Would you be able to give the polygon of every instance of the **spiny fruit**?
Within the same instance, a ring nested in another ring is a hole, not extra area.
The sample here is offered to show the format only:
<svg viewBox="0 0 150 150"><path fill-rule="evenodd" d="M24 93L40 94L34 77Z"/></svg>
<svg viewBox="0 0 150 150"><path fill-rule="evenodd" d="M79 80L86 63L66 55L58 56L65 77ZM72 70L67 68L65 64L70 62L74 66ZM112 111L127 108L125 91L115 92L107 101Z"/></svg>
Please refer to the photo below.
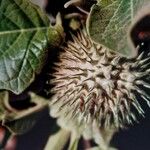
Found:
<svg viewBox="0 0 150 150"><path fill-rule="evenodd" d="M92 123L94 120L98 123L100 127L111 127L109 126L118 127L122 127L127 124L129 124L136 120L134 113L132 112L132 108L135 108L140 115L144 116L144 112L141 107L137 99L137 95L143 100L150 106L149 101L150 95L145 91L150 88L150 84L148 83L150 80L150 72L149 65L150 67L149 57L143 59L143 52L138 57L131 59L125 58L109 50L103 46L99 44L95 43L94 44L85 31L79 31L76 36L72 35L72 41L68 41L66 46L62 48L63 50L60 54L59 58L59 62L55 64L55 68L56 72L53 74L54 78L51 82L55 85L53 89L54 95L52 98L51 109L51 115L55 117L61 118L62 117L69 121L70 120L76 120L79 125L82 124Z"/></svg>

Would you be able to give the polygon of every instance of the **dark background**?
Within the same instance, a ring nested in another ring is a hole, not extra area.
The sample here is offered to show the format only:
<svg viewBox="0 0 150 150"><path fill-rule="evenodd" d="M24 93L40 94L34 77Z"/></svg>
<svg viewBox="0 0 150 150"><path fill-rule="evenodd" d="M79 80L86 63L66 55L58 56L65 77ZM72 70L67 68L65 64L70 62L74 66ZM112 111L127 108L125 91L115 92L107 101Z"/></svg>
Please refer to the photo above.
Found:
<svg viewBox="0 0 150 150"><path fill-rule="evenodd" d="M121 130L115 135L112 141L112 145L120 150L150 150L150 111L148 111L147 110L145 119L142 119L139 124L137 124L135 123L134 125L127 129ZM41 118L31 131L21 136L19 136L17 146L17 150L43 150L44 145L45 145L50 133L52 129L54 120L51 120L48 114L48 112L46 109L43 113ZM82 148L79 148L79 150L82 150Z"/></svg>

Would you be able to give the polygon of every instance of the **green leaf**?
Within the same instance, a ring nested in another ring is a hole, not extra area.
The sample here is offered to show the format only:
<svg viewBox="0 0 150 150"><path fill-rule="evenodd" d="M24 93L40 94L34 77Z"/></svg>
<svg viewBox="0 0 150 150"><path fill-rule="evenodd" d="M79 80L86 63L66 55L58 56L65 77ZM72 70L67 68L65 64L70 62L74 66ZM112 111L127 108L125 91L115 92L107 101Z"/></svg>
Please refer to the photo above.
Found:
<svg viewBox="0 0 150 150"><path fill-rule="evenodd" d="M54 27L50 26L49 20L47 16L41 11L41 9L27 0L1 0L0 3L0 42L0 89L5 89L10 90L18 95L20 93L28 87L34 79L36 74L40 73L46 58L47 54L47 50L48 44L51 46L55 46L59 45L62 40L62 31L58 26Z"/></svg>
<svg viewBox="0 0 150 150"><path fill-rule="evenodd" d="M130 29L131 25L134 21L134 19L138 12L147 1L148 4L148 0L99 0L99 3L95 4L91 9L90 15L89 16L87 20L87 29L89 33L89 34L94 41L99 43L107 47L112 50L117 52L125 56L129 57L133 57L137 54L137 50L134 48L133 50L129 45L128 41L129 39Z"/></svg>
<svg viewBox="0 0 150 150"><path fill-rule="evenodd" d="M70 132L67 131L63 129L60 130L55 134L51 136L50 137L47 143L45 148L43 149L46 150L62 150L69 139L70 135Z"/></svg>
<svg viewBox="0 0 150 150"><path fill-rule="evenodd" d="M24 110L17 110L11 107L9 103L9 99L8 92L4 92L0 93L0 102L1 106L0 119L2 121L2 125L9 129L10 132L14 134L22 134L26 132L32 128L34 126L38 119L38 117L41 111L47 107L48 109L48 101L47 101L43 98L32 93L30 93L31 97L30 103L35 104L35 105ZM5 97L3 98L2 99L2 94Z"/></svg>

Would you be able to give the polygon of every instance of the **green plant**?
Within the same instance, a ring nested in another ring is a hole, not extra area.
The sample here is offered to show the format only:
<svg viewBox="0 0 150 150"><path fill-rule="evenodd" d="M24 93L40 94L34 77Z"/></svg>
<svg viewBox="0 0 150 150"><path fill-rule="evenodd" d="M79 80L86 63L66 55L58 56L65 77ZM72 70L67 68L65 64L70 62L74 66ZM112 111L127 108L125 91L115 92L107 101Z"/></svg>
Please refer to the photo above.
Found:
<svg viewBox="0 0 150 150"><path fill-rule="evenodd" d="M81 137L87 140L93 140L97 146L88 148L90 149L111 150L115 149L110 146L110 141L114 133L125 126L137 120L132 110L132 106L136 109L140 115L144 116L144 112L137 99L137 93L150 107L149 99L150 97L147 91L150 87L149 81L150 77L149 53L140 51L142 46L150 39L149 33L150 27L144 23L149 21L148 0L92 0L71 0L64 4L65 8L72 7L77 8L69 13L59 12L56 17L55 25L52 26L48 17L39 7L26 0L1 0L0 5L0 37L1 41L0 48L0 87L2 91L0 93L0 100L1 104L0 111L0 117L2 125L6 127L12 134L22 134L32 128L35 123L40 112L47 107L50 111L50 115L57 118L57 122L61 128L56 134L51 136L44 150L62 150L70 138L69 150L76 150L78 147L78 143ZM48 55L54 49L59 49L58 60L55 60L50 67L54 70L46 73L51 73L47 83L54 86L47 91L52 94L48 99L34 93L34 91L27 89L35 80L38 74L41 74L45 63L49 64L49 59ZM10 101L10 93L20 94L25 91L29 94L29 106L33 104L33 106L22 110L15 109ZM3 141L2 147L5 145ZM7 135L4 142L8 137Z"/></svg>

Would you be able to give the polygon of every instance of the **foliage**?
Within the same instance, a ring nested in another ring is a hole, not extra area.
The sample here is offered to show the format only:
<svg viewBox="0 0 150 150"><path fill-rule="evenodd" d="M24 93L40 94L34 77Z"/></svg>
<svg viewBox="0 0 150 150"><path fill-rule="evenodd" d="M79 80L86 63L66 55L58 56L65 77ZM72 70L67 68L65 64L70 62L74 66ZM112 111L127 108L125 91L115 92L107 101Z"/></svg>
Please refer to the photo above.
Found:
<svg viewBox="0 0 150 150"><path fill-rule="evenodd" d="M87 21L88 31L91 37L94 41L102 44L106 46L112 50L117 52L125 56L130 57L134 57L137 53L137 49L133 48L132 50L128 43L130 39L130 32L131 24L133 24L133 23L138 11L144 6L146 5L147 0L106 0L99 0L97 4L93 5Z"/></svg>
<svg viewBox="0 0 150 150"><path fill-rule="evenodd" d="M10 90L17 94L21 93L23 91L33 82L35 78L35 74L39 74L44 64L45 60L47 56L47 49L49 44L51 46L60 44L61 36L59 30L55 27L50 26L49 20L47 16L36 6L32 4L27 0L2 0L0 6L0 21L1 19L0 28L0 37L1 41L0 48L0 88Z"/></svg>
<svg viewBox="0 0 150 150"><path fill-rule="evenodd" d="M136 26L145 16L149 15L149 6L144 6L149 4L148 0L97 0L96 5L94 0L72 0L66 3L62 1L66 8L59 9L56 13L58 13L57 17L51 12L50 17L37 6L28 0L0 0L0 41L1 39L0 48L0 90L1 88L0 97L0 118L1 124L7 128L12 134L23 134L33 127L37 121L39 115L43 109L47 108L50 103L44 96L40 96L34 93L30 88L30 87L35 80L38 74L41 74L46 63L54 59L47 56L51 53L53 49L60 48L65 39L67 41L70 37L70 32L75 32L85 26L92 41L100 44L112 51L116 52L118 55L122 55L125 57L134 57L138 54L139 43L135 45L135 39L130 35ZM45 148L45 150L62 150L70 138L69 150L77 150L80 138L74 132L67 131L66 128L60 130L49 138L48 143ZM97 145L96 147L92 147L88 150L114 150L110 146L110 140L117 129L104 130L94 126L92 135L92 139ZM11 100L10 95L12 91L15 94L23 94L25 91L30 97L29 108L18 110L12 106L10 102ZM143 14L138 17L139 12L142 12L141 9L146 10ZM73 7L73 11L63 11L69 9L69 7ZM146 35L146 39L150 40L149 35ZM141 42L137 35L136 41ZM145 31L149 33L150 29L149 28ZM56 24L53 27L51 22ZM34 106L30 107L31 102ZM147 26L150 26L149 21ZM143 32L143 29L139 30Z"/></svg>

